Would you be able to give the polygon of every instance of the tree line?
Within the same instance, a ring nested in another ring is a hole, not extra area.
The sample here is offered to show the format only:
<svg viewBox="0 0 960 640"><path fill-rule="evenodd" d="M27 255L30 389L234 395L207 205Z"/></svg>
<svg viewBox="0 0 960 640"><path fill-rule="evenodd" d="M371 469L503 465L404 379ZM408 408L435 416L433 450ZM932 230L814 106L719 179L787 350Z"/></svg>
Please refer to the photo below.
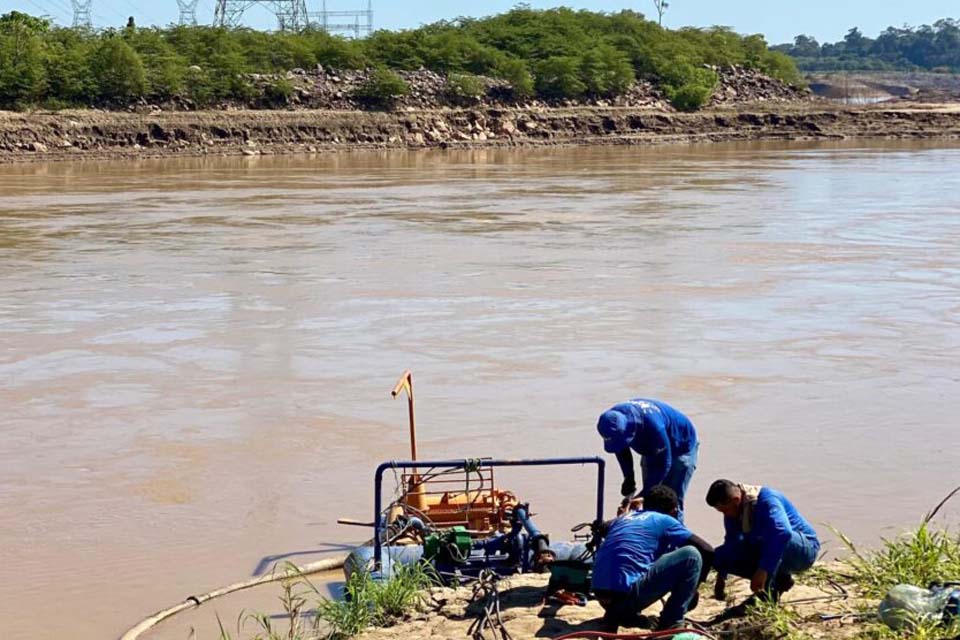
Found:
<svg viewBox="0 0 960 640"><path fill-rule="evenodd" d="M889 27L874 39L867 37L856 27L851 28L841 42L820 44L813 36L798 35L792 44L779 45L773 48L794 58L799 68L805 71L858 70L892 70L909 71L960 72L960 21L953 19L942 19L933 24L916 27Z"/></svg>
<svg viewBox="0 0 960 640"><path fill-rule="evenodd" d="M380 68L380 79L392 69L426 69L460 76L485 75L510 81L517 98L571 99L608 98L623 94L640 78L654 82L679 109L697 109L708 101L718 79L711 66L738 65L754 68L794 85L803 82L790 56L770 49L761 35L742 36L726 28L668 30L637 12L602 13L565 9L535 10L521 5L508 12L483 19L461 18L403 31L380 30L362 39L344 39L316 29L298 33L190 26L111 29L101 31L56 27L48 20L13 11L0 17L0 107L123 106L141 98L159 102L176 96L189 98L200 108L231 100L248 101L256 96L248 74L269 74L318 65L338 69Z"/></svg>

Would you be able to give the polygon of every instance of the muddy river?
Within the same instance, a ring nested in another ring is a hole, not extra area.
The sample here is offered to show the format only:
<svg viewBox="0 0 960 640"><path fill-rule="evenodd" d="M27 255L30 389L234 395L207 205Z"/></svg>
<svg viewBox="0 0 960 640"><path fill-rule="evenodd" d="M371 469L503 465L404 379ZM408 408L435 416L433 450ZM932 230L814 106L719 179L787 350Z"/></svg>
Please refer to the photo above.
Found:
<svg viewBox="0 0 960 640"><path fill-rule="evenodd" d="M912 524L960 481L960 145L757 145L643 149L620 148L416 153L0 166L0 608L4 638L97 640L115 637L142 616L199 592L261 572L278 560L313 561L364 537L365 531L336 525L336 517L370 518L375 463L407 457L406 407L388 394L404 367L415 372L422 457L595 455L602 450L593 426L602 409L637 394L664 399L685 411L699 427L704 448L691 491L690 524L710 540L722 537L721 521L702 501L709 482L720 476L779 487L820 527L832 553L841 549L822 523L829 523L867 546ZM590 517L590 471L502 473L501 479L534 504L543 527L563 539L569 526ZM219 603L162 628L150 638L214 638L214 610L232 622L239 607L274 607L274 590ZM612 468L608 505L613 505L619 478ZM946 521L960 522L960 502L947 510Z"/></svg>

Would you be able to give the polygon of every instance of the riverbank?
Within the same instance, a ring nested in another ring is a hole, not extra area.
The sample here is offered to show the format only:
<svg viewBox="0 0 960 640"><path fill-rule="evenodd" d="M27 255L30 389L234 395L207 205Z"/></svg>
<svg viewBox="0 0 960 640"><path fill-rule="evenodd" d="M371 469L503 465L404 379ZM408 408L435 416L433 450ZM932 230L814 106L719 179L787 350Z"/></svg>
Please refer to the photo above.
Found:
<svg viewBox="0 0 960 640"><path fill-rule="evenodd" d="M960 103L919 104L898 102L862 107L840 107L822 102L800 102L719 107L687 114L656 109L627 107L513 108L479 108L394 111L334 111L324 110L268 111L256 110L137 113L123 113L88 110L24 113L0 112L0 163L100 159L136 159L175 156L215 156L337 152L369 149L465 148L567 145L645 145L733 141L877 138L899 139L960 138Z"/></svg>
<svg viewBox="0 0 960 640"><path fill-rule="evenodd" d="M729 585L726 599L721 601L713 599L711 583L702 586L699 606L687 616L712 636L750 640L775 637L814 640L822 638L855 638L864 633L865 627L854 613L875 610L876 602L862 597L850 580L840 583L834 577L842 574L843 565L833 564L813 572L784 596L784 606L759 609L744 618L721 622L716 620L731 603L741 602L750 595L747 581L735 579ZM504 579L499 583L500 618L509 637L519 640L529 638L555 638L571 633L604 631L603 610L595 600L589 600L585 606L543 602L547 576L528 574ZM490 601L475 597L472 587L458 589L438 588L428 590L421 610L411 613L407 619L391 627L371 629L358 636L358 640L402 640L406 638L432 638L436 640L454 640L470 636L470 629ZM644 612L648 615L657 615L662 605L659 601ZM644 629L623 627L621 633L644 633ZM487 628L483 637L500 637L493 629Z"/></svg>

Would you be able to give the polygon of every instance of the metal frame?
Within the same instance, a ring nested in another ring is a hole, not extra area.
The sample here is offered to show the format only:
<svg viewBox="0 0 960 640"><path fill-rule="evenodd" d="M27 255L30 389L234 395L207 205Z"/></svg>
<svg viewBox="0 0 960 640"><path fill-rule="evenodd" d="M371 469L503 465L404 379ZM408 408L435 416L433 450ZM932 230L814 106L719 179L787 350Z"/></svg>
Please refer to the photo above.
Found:
<svg viewBox="0 0 960 640"><path fill-rule="evenodd" d="M417 461L396 461L383 463L378 466L375 473L374 530L374 567L380 569L382 557L381 527L382 497L382 482L384 473L389 470L398 469L412 469L432 467L444 467L454 469L472 467L491 467L550 466L596 464L598 468L597 475L596 519L603 521L603 503L605 462L601 457L580 457L506 460L475 460Z"/></svg>

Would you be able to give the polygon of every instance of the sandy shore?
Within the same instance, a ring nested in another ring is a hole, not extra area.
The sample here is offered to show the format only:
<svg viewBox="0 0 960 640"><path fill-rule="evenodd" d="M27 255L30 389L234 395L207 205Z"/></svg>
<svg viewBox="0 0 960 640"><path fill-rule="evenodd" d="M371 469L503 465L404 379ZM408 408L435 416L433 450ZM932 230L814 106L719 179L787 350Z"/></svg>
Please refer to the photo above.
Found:
<svg viewBox="0 0 960 640"><path fill-rule="evenodd" d="M125 113L86 110L30 113L0 112L0 162L26 162L86 159L118 159L184 156L324 153L365 149L459 148L604 144L643 145L704 142L873 138L900 139L960 138L960 104L922 104L906 102L844 108L821 102L765 103L686 114L650 109L599 107L527 110L498 108L385 112L323 111L232 111Z"/></svg>
<svg viewBox="0 0 960 640"><path fill-rule="evenodd" d="M502 619L509 634L516 640L557 637L578 631L597 631L602 629L601 620L604 611L596 601L590 601L586 606L543 604L542 599L547 580L545 576L528 574L502 580L500 584ZM813 638L850 638L863 631L863 627L850 618L838 618L823 622L821 615L841 616L866 608L871 609L876 605L859 599L851 584L838 588L809 576L784 596L783 602L796 629ZM468 630L482 609L479 604L471 603L472 590L468 588L430 590L425 610L392 627L369 630L357 638L364 640L406 640L410 639L459 640L469 636ZM721 613L729 603L741 601L748 596L749 586L746 581L735 579L728 584L727 601L718 601L711 598L712 579L702 587L700 606L688 615L689 619L705 623ZM710 631L717 635L747 639L765 637L774 630L756 620L742 619L709 626ZM646 613L656 615L661 604L654 604ZM643 632L639 629L620 628L621 633ZM493 638L493 634L487 630L486 637Z"/></svg>

